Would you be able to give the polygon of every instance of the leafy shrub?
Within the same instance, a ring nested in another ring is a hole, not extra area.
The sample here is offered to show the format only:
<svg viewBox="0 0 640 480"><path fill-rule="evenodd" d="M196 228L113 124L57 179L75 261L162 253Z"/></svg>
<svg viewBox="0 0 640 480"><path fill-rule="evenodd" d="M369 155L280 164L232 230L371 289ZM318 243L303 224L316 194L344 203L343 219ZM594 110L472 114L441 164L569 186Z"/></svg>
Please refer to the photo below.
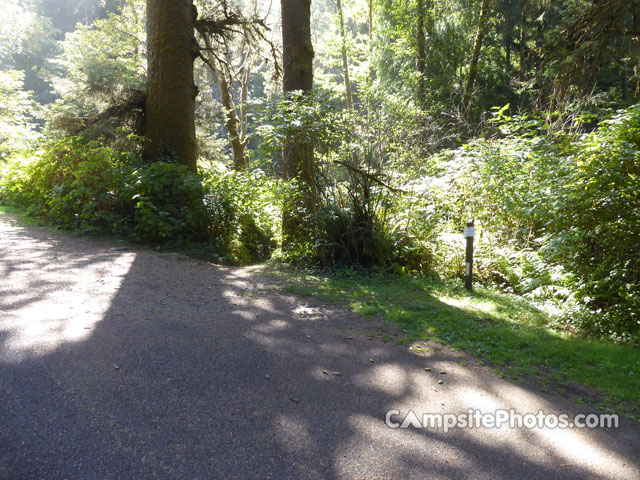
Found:
<svg viewBox="0 0 640 480"><path fill-rule="evenodd" d="M260 172L237 173L221 172L205 172L195 175L182 165L166 161L145 163L137 156L72 136L48 145L40 155L28 161L15 161L5 166L0 174L0 202L25 208L32 214L44 217L60 227L86 233L108 233L128 236L146 244L199 244L223 259L241 263L247 263L268 257L273 248L279 210L273 201L272 183Z"/></svg>
<svg viewBox="0 0 640 480"><path fill-rule="evenodd" d="M618 113L589 135L571 135L551 132L537 120L510 119L501 128L504 138L477 140L453 152L447 152L433 157L426 175L421 180L433 196L437 214L433 219L436 229L444 233L460 232L467 217L475 217L480 225L481 234L477 239L476 273L479 280L496 283L514 292L538 299L572 303L557 324L591 333L621 339L637 339L640 331L640 107L636 105ZM457 255L448 255L440 233L435 253L441 257L436 269L450 276L461 276L462 245L454 249Z"/></svg>
<svg viewBox="0 0 640 480"><path fill-rule="evenodd" d="M42 215L63 228L79 230L85 232L95 231L118 232L122 227L122 217L127 214L126 182L131 166L137 159L126 154L117 154L112 150L94 143L85 144L79 138L69 138L51 144L39 158L32 159L30 163L13 162L10 168L10 173L3 175L0 199L5 203L12 204L28 209L30 213Z"/></svg>
<svg viewBox="0 0 640 480"><path fill-rule="evenodd" d="M400 210L396 204L401 196L396 183L404 179L390 175L399 164L416 163L418 153L415 149L422 113L406 99L371 96L369 104L371 108L366 117L362 114L342 107L342 100L334 98L328 92L317 92L313 95L286 97L267 109L259 131L265 148L274 156L278 154L278 149L288 142L313 141L315 150L317 206L313 211L296 211L299 229L294 239L287 244L283 255L287 261L315 263L327 266L338 264L370 267L401 263L410 271L425 270L429 261L429 247L417 235L406 233L420 227L409 213L411 206ZM281 203L296 206L292 200L300 193L293 181L282 190Z"/></svg>
<svg viewBox="0 0 640 480"><path fill-rule="evenodd" d="M178 241L186 240L203 241L207 238L209 220L203 201L205 191L199 178L188 170L184 165L160 161L138 167L131 172L130 197L134 202L134 219L136 236L139 241L152 243L167 240Z"/></svg>
<svg viewBox="0 0 640 480"><path fill-rule="evenodd" d="M24 72L10 70L8 71L0 71L0 162L33 145L39 136L36 130L35 119L39 114L37 105L32 98L32 92L24 91Z"/></svg>
<svg viewBox="0 0 640 480"><path fill-rule="evenodd" d="M208 217L214 220L209 225L208 238L220 248L224 247L234 261L241 263L267 259L275 248L275 239L280 227L281 212L277 198L275 184L260 170L242 172L226 171L203 173L203 183L206 190L205 201Z"/></svg>
<svg viewBox="0 0 640 480"><path fill-rule="evenodd" d="M565 187L556 202L552 257L564 263L566 267L576 275L578 298L593 311L600 314L594 326L603 333L614 335L640 334L640 105L635 105L617 114L601 124L598 131L581 137L574 145L565 160L572 168L566 168Z"/></svg>

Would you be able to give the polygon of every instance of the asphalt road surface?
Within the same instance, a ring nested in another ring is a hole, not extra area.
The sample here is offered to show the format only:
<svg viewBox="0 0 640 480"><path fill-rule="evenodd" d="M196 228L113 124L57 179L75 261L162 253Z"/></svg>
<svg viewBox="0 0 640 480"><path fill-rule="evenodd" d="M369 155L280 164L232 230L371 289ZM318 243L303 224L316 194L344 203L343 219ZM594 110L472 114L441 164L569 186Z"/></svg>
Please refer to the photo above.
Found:
<svg viewBox="0 0 640 480"><path fill-rule="evenodd" d="M514 409L518 415L543 412L559 414L598 413L568 400L511 383L477 366L461 366L456 352L430 345L428 352L371 337L373 332L393 337L393 330L333 305L285 294L277 280L256 268L228 268L100 241L60 235L48 230L21 227L9 216L0 214L0 479L458 479L640 479L640 423L622 418L619 428L576 429L544 428L438 428L432 425L391 428L384 423L388 411L398 411L389 419L397 426L412 409L420 420L423 414L459 414L477 410L489 419L498 409Z"/></svg>

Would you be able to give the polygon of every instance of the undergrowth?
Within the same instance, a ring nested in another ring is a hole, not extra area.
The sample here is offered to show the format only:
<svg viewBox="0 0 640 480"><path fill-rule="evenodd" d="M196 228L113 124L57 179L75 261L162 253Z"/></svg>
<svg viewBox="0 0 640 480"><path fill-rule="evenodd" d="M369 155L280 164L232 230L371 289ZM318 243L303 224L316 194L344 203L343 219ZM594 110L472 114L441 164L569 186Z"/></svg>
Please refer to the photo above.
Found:
<svg viewBox="0 0 640 480"><path fill-rule="evenodd" d="M204 252L227 262L245 264L263 260L269 257L275 246L274 238L277 230L278 214L272 209L274 186L262 172L200 171L197 175L167 158L146 164L136 153L118 151L94 141L88 142L78 137L70 137L53 143L31 157L18 159L4 165L0 174L0 203L24 209L29 215L40 218L61 228L85 234L121 236L147 245L162 246L166 245Z"/></svg>

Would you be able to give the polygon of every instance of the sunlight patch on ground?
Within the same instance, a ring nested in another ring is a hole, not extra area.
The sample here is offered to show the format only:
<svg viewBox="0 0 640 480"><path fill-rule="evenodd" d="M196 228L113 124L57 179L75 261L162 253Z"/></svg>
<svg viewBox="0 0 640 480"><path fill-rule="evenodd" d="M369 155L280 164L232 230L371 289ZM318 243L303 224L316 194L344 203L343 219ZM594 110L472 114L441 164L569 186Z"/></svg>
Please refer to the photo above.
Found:
<svg viewBox="0 0 640 480"><path fill-rule="evenodd" d="M438 300L447 305L467 312L480 312L491 315L496 313L496 306L493 302L473 300L467 297L463 297L435 296Z"/></svg>
<svg viewBox="0 0 640 480"><path fill-rule="evenodd" d="M306 421L303 417L299 417L291 414L279 414L274 421L274 426L275 438L282 446L285 450L293 452L300 452L307 451L312 452L315 445L313 434L310 431Z"/></svg>
<svg viewBox="0 0 640 480"><path fill-rule="evenodd" d="M0 222L1 241L0 246L0 270L3 278L0 289L0 362L19 362L33 356L45 355L66 343L82 341L88 338L107 312L135 258L135 253L114 253L110 251L82 256L56 251L55 245L35 238L26 240L15 235L18 231Z"/></svg>
<svg viewBox="0 0 640 480"><path fill-rule="evenodd" d="M409 378L406 371L402 366L391 363L373 366L364 374L357 375L354 380L354 383L361 388L368 389L373 388L379 391L395 396L400 396L406 393L409 383Z"/></svg>
<svg viewBox="0 0 640 480"><path fill-rule="evenodd" d="M256 331L266 333L275 333L279 331L290 327L289 322L281 319L273 319L269 323L256 326L255 329Z"/></svg>
<svg viewBox="0 0 640 480"><path fill-rule="evenodd" d="M349 472L356 470L362 471L362 478L394 478L399 466L403 466L404 478L424 478L427 470L432 478L447 478L441 474L443 469L451 474L448 478L467 478L473 467L468 455L460 455L456 457L451 453L456 451L445 441L440 441L428 432L413 430L392 430L384 425L384 420L361 414L354 414L348 418L348 428L354 433L337 450L334 460L336 471L346 478ZM429 456L424 455L423 447L428 441L429 447ZM446 458L456 458L456 465L448 464ZM362 459L367 459L371 461L366 463Z"/></svg>
<svg viewBox="0 0 640 480"><path fill-rule="evenodd" d="M334 459L337 471L352 471L352 467L363 457L376 458L375 475L379 476L392 471L403 461L418 468L431 468L433 472L445 473L444 478L466 478L470 471L480 475L488 465L468 453L481 449L492 454L513 458L515 463L536 465L543 469L560 465L579 469L587 476L595 478L617 478L616 473L622 468L628 476L619 478L637 478L634 468L623 458L608 449L597 430L546 428L510 428L508 423L497 428L484 428L478 425L471 428L452 428L447 432L440 426L425 423L406 429L393 429L386 426L383 412L376 418L356 414L349 417L349 427L354 433L337 451ZM397 402L389 402L384 408L397 409L403 412L402 418L410 410L416 413L416 420L421 419L423 414L466 414L469 409L479 410L485 414L493 414L498 408L507 409L515 404L526 405L534 414L539 407L550 413L555 410L542 399L516 387L508 387L502 392L491 392L481 388L458 386L459 402L441 404L438 398L426 399L424 395L404 397ZM389 445L398 444L397 456L389 455ZM427 450L430 454L413 457L411 452L423 452ZM447 458L457 458L455 463L447 462ZM421 390L407 387L411 392Z"/></svg>
<svg viewBox="0 0 640 480"><path fill-rule="evenodd" d="M458 396L461 400L463 405L467 405L471 408L482 411L484 413L492 413L503 406L498 401L488 394L485 390L476 388L468 388L461 389Z"/></svg>
<svg viewBox="0 0 640 480"><path fill-rule="evenodd" d="M566 458L566 464L574 464L582 466L590 470L595 474L604 474L610 478L614 478L614 473L606 471L607 466L620 465L625 465L628 461L606 448L599 442L590 438L585 434L586 430L562 429L551 429L545 428L536 430L536 434L540 437L540 441L558 456Z"/></svg>
<svg viewBox="0 0 640 480"><path fill-rule="evenodd" d="M478 442L488 446L499 445L506 449L519 444L524 445L523 450L530 444L529 460L544 463L546 459L540 456L535 458L532 452L537 451L540 445L544 446L548 456L565 465L578 466L596 476L615 477L613 467L624 465L626 461L603 446L602 442L597 439L598 429L592 430L588 429L549 427L543 419L541 425L535 425L531 428L511 428L507 420L498 428L482 428L475 430L467 430L468 435L478 436ZM457 396L463 412L467 409L479 410L485 414L494 414L500 409L506 412L514 407L514 415L536 415L541 411L548 415L557 415L568 414L555 408L537 395L524 389L510 385L502 385L501 389L491 392L485 389L471 388L459 388ZM573 416L569 415L568 420L573 422ZM584 413L593 413L592 409ZM526 410L521 409L526 404ZM607 470L609 465L613 470Z"/></svg>

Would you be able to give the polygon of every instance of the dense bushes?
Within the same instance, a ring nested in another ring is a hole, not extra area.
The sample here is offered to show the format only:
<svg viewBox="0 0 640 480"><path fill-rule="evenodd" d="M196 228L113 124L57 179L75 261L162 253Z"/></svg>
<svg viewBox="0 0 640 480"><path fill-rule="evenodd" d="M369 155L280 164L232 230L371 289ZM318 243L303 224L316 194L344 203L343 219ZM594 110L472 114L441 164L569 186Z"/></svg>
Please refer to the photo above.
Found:
<svg viewBox="0 0 640 480"><path fill-rule="evenodd" d="M72 136L51 144L42 152L27 160L22 159L5 165L0 175L0 202L24 208L31 214L44 217L60 227L87 233L103 233L124 235L147 244L177 243L182 244L195 243L204 246L228 260L244 263L266 258L274 246L273 241L277 211L269 210L269 201L273 196L270 182L258 172L242 174L223 172L202 172L195 176L181 165L167 161L145 163L136 155L118 151L95 142L87 142Z"/></svg>
<svg viewBox="0 0 640 480"><path fill-rule="evenodd" d="M565 158L563 172L565 177L564 188L551 205L555 220L546 241L549 256L575 274L577 290L580 300L594 312L588 327L612 333L640 333L640 104L616 115L601 125L599 130L579 139Z"/></svg>
<svg viewBox="0 0 640 480"><path fill-rule="evenodd" d="M265 144L277 147L280 133L290 135L302 108L301 129L307 122L316 126L313 135L324 142L317 150L318 206L304 215L297 238L282 253L285 260L325 265L342 264L397 267L412 273L436 272L449 278L464 275L462 227L469 217L477 218L476 279L557 307L557 326L638 343L640 330L640 105L620 112L591 133L582 135L554 133L538 119L502 118L499 135L491 139L479 139L457 150L442 152L421 161L411 132L423 119L413 113L410 103L388 101L373 105L366 122L352 112L339 111L326 102L286 103L285 115L261 133ZM83 232L125 235L145 243L198 243L225 259L243 263L269 258L280 230L281 206L295 195L295 186L275 181L259 170L240 173L221 168L192 175L183 166L167 161L145 163L137 156L74 137L50 145L31 159L5 164L0 175L0 202L20 206L65 228Z"/></svg>
<svg viewBox="0 0 640 480"><path fill-rule="evenodd" d="M464 242L460 231L469 217L477 219L476 279L544 303L555 313L558 327L634 342L640 342L640 106L629 107L601 124L593 133L580 135L553 131L542 120L524 117L508 118L500 110L495 138L476 140L456 150L441 152L421 162L410 129L420 126L408 103L401 114L388 102L377 106L366 122L345 116L333 118L331 150L319 153L319 208L306 218L307 242L292 246L290 257L327 264L396 265L409 272L422 273L436 272L445 277L461 277L464 273Z"/></svg>
<svg viewBox="0 0 640 480"><path fill-rule="evenodd" d="M125 154L118 155L109 148L93 144L84 144L78 138L70 138L53 144L43 152L25 161L20 160L10 163L2 176L0 190L0 200L5 203L22 207L32 214L44 216L64 228L75 229L85 232L95 231L108 232L120 231L124 226L121 219L126 218L132 207L126 198L127 180L135 160Z"/></svg>
<svg viewBox="0 0 640 480"><path fill-rule="evenodd" d="M369 110L366 115L342 107L342 100L325 91L301 98L297 96L287 97L273 105L263 116L259 133L268 154L273 157L278 153L277 149L289 139L313 139L315 149L317 206L313 212L297 212L301 219L299 231L283 252L285 260L327 266L336 264L359 265L368 267L401 265L412 271L426 271L432 259L424 241L425 233L430 227L411 213L414 208L421 209L424 205L415 205L413 197L406 203L397 183L404 181L404 168L417 162L424 147L421 131L417 126L428 124L425 114L409 100L372 94L368 97ZM296 193L295 185L289 185L281 202L288 202Z"/></svg>
<svg viewBox="0 0 640 480"><path fill-rule="evenodd" d="M432 197L438 213L435 220L443 232L460 231L467 217L476 217L480 222L477 272L480 279L497 283L518 293L541 299L564 303L558 322L565 326L622 339L638 339L640 325L640 106L634 106L617 114L590 134L572 136L548 132L540 122L509 119L503 126L503 138L488 140L480 139L458 150L434 157L430 174L421 179ZM459 269L461 245L457 254L437 266L442 271ZM442 250L442 235L435 250Z"/></svg>

